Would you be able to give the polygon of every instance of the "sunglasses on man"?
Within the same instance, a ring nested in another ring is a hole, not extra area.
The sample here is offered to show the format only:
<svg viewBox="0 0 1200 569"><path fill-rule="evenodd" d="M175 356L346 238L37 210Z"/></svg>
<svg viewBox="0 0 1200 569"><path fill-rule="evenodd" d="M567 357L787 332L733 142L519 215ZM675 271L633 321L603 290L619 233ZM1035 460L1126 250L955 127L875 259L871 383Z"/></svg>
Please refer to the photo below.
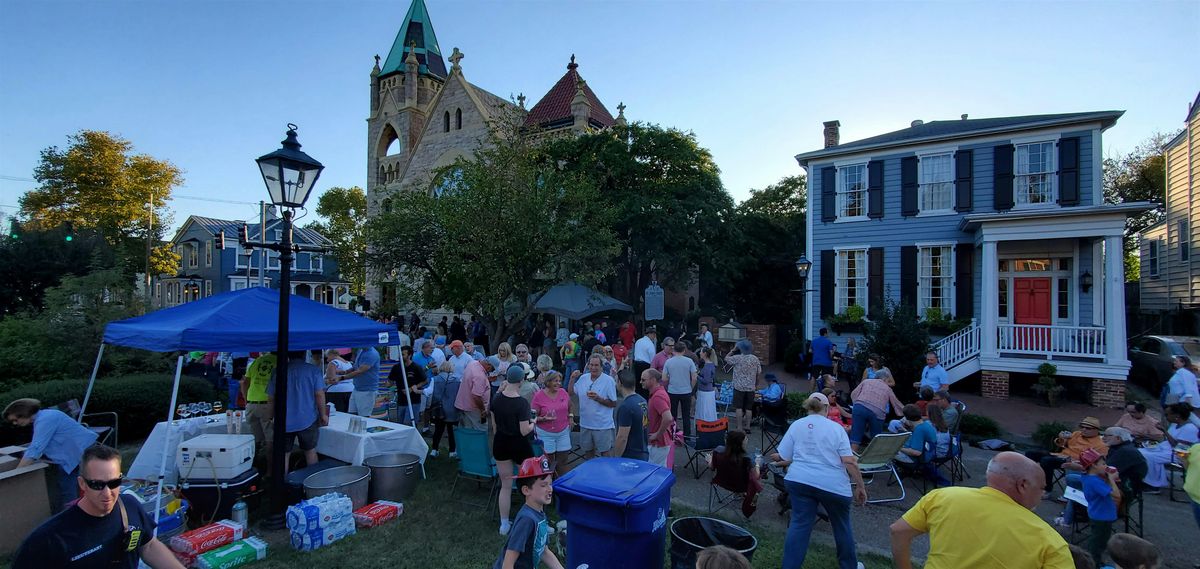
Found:
<svg viewBox="0 0 1200 569"><path fill-rule="evenodd" d="M83 478L84 481L88 488L95 491L100 491L105 488L117 490L123 482L124 478L118 478L106 481L102 480L94 480Z"/></svg>

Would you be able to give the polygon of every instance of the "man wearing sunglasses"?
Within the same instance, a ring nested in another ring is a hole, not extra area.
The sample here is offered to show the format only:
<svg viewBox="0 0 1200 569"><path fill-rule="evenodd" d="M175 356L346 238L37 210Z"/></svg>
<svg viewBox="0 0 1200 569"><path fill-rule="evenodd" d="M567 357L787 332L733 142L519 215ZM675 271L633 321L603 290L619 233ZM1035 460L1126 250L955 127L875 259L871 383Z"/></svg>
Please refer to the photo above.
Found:
<svg viewBox="0 0 1200 569"><path fill-rule="evenodd" d="M145 513L137 499L120 493L122 479L120 454L114 448L96 444L87 448L83 453L79 468L78 486L82 494L76 505L51 518L33 531L21 545L12 560L12 569L40 569L46 567L77 569L106 568L136 569L140 560L155 569L182 569L182 565L164 544L154 537L155 524L152 516Z"/></svg>

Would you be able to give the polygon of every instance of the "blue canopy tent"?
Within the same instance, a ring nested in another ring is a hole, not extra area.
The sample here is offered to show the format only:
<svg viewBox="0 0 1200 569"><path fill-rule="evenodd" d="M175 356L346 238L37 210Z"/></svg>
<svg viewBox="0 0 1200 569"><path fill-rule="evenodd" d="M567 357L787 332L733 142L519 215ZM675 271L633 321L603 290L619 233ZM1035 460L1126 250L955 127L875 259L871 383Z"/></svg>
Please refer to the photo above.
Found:
<svg viewBox="0 0 1200 569"><path fill-rule="evenodd" d="M576 282L566 282L550 288L535 303L534 312L548 313L574 320L578 320L599 312L614 311L633 312L632 307L610 296Z"/></svg>
<svg viewBox="0 0 1200 569"><path fill-rule="evenodd" d="M279 290L255 287L221 294L128 319L110 323L106 327L79 416L83 416L92 392L105 345L109 344L158 352L221 351L272 351L277 348L278 332ZM302 297L291 295L289 308L288 345L291 350L307 350L346 347L369 347L399 344L400 336L395 326L381 324L355 314ZM184 355L179 355L177 362L167 422L173 421ZM407 402L410 416L414 416L410 397ZM407 378L404 373L405 395L409 394Z"/></svg>

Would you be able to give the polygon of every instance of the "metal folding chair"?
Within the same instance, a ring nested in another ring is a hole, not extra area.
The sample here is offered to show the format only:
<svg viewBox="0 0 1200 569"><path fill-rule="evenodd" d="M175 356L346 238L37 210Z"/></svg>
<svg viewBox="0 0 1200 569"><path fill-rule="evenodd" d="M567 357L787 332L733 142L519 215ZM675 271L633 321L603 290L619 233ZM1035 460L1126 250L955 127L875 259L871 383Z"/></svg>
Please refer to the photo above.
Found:
<svg viewBox="0 0 1200 569"><path fill-rule="evenodd" d="M778 445L788 428L786 399L782 399L778 404L763 404L761 408L760 441L761 452L765 455L770 454Z"/></svg>
<svg viewBox="0 0 1200 569"><path fill-rule="evenodd" d="M103 444L115 448L118 444L119 418L116 412L98 412L86 413L80 416L81 407L78 400L72 399L58 406L59 410L76 420L84 427L97 434L96 443ZM96 425L90 424L89 421L98 418L104 418L108 424Z"/></svg>
<svg viewBox="0 0 1200 569"><path fill-rule="evenodd" d="M712 451L725 443L725 439L728 428L728 418L720 417L715 421L696 420L696 435L684 438L685 443L684 448L688 456L688 460L684 467L692 469L695 478L699 479L709 468L703 454Z"/></svg>
<svg viewBox="0 0 1200 569"><path fill-rule="evenodd" d="M875 480L873 475L878 474L891 475L886 478L889 482L893 480L900 484L900 496L896 498L874 499L869 499L868 503L881 503L901 501L906 497L906 491L894 464L896 455L912 434L907 432L895 434L881 434L874 437L868 445L858 456L859 468L863 475L872 475L872 480L869 484Z"/></svg>

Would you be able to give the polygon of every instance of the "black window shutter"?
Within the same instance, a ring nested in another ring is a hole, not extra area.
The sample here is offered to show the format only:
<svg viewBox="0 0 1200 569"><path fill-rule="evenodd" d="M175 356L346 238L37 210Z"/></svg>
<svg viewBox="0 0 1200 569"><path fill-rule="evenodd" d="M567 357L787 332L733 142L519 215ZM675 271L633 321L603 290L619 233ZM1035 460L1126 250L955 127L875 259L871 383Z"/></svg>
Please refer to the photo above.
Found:
<svg viewBox="0 0 1200 569"><path fill-rule="evenodd" d="M901 214L906 217L915 215L919 212L917 195L918 191L918 158L914 156L910 157L906 157L901 160Z"/></svg>
<svg viewBox="0 0 1200 569"><path fill-rule="evenodd" d="M884 218L883 203L883 169L884 163L882 159L868 162L868 217L874 219Z"/></svg>
<svg viewBox="0 0 1200 569"><path fill-rule="evenodd" d="M1059 158L1059 205L1078 205L1080 200L1079 175L1079 138L1061 138L1058 144Z"/></svg>
<svg viewBox="0 0 1200 569"><path fill-rule="evenodd" d="M884 306L884 248L878 247L868 249L868 315L882 315Z"/></svg>
<svg viewBox="0 0 1200 569"><path fill-rule="evenodd" d="M916 246L901 246L901 263L900 276L901 280L900 289L900 299L902 304L907 304L915 308L917 305L917 297L918 277L917 273L918 249Z"/></svg>
<svg viewBox="0 0 1200 569"><path fill-rule="evenodd" d="M1014 204L1013 184L1014 180L1013 171L1014 145L999 145L994 148L994 205L996 210L1000 211L1012 209Z"/></svg>
<svg viewBox="0 0 1200 569"><path fill-rule="evenodd" d="M970 212L973 207L973 150L960 150L955 153L955 210L959 212Z"/></svg>
<svg viewBox="0 0 1200 569"><path fill-rule="evenodd" d="M821 168L821 191L822 209L821 222L833 222L836 218L836 169L832 167Z"/></svg>
<svg viewBox="0 0 1200 569"><path fill-rule="evenodd" d="M834 314L835 296L835 279L836 251L832 250L825 250L821 252L820 271L820 314L823 319Z"/></svg>
<svg viewBox="0 0 1200 569"><path fill-rule="evenodd" d="M973 243L960 243L955 245L955 294L956 298L955 313L955 318L968 318L973 317L974 304L973 293L973 263L975 247Z"/></svg>

